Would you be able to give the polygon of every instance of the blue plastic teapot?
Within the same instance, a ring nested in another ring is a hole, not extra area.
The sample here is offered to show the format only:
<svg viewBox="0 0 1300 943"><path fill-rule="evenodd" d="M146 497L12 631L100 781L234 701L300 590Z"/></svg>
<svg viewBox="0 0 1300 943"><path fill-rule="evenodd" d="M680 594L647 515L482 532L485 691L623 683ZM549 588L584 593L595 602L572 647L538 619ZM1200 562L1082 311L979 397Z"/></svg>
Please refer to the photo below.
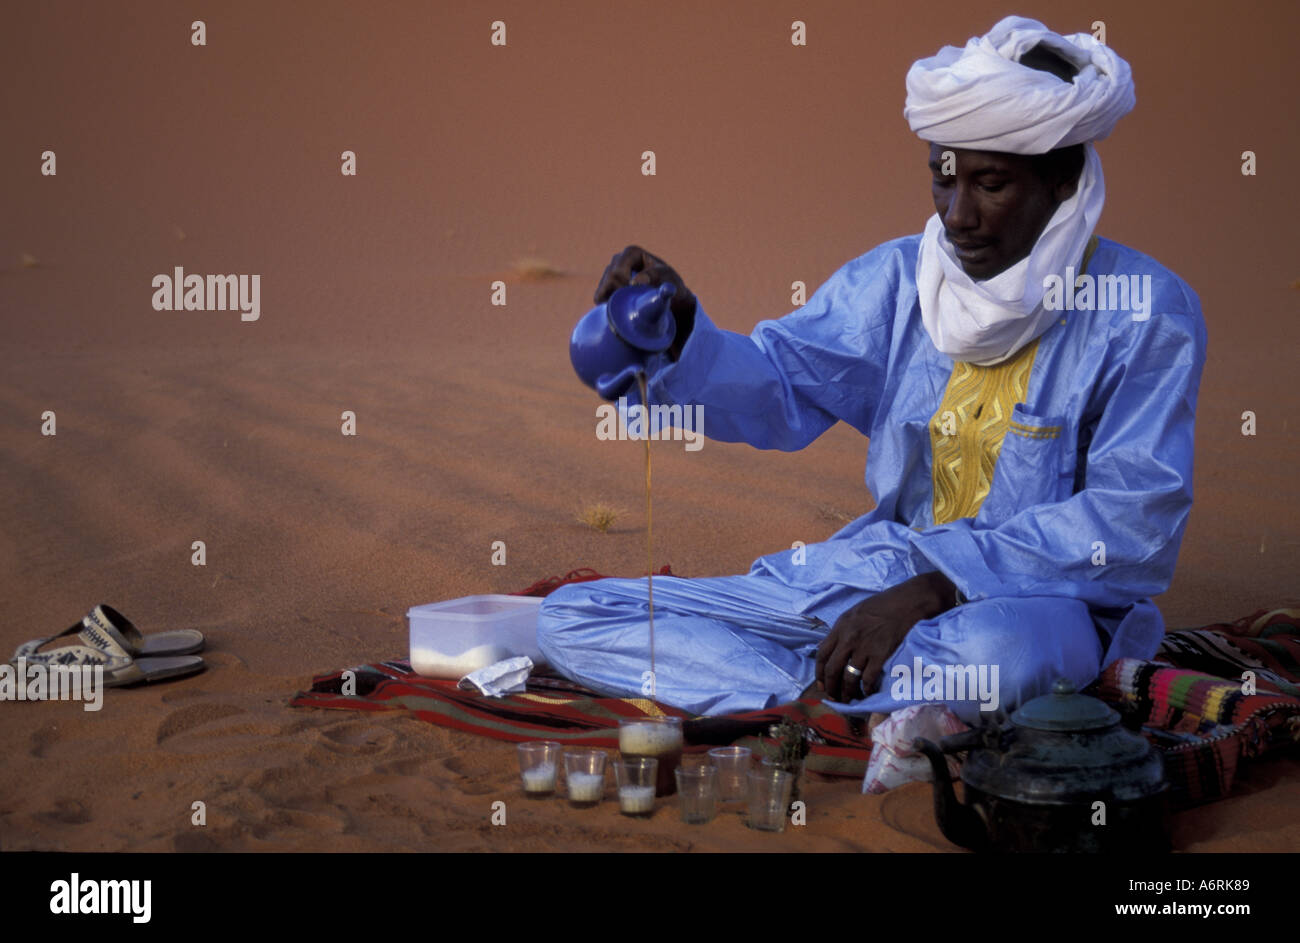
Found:
<svg viewBox="0 0 1300 943"><path fill-rule="evenodd" d="M669 282L657 286L629 285L615 291L606 302L591 309L576 325L570 339L571 362L580 379L607 400L614 400L626 393L646 367L649 358L668 349L675 338L676 323L669 306L677 288Z"/></svg>

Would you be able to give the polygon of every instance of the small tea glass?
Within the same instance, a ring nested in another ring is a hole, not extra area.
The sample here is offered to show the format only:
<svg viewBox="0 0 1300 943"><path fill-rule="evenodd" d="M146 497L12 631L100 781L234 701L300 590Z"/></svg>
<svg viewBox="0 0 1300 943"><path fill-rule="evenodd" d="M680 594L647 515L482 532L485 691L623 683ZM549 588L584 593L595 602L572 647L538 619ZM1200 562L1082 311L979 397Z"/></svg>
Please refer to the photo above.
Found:
<svg viewBox="0 0 1300 943"><path fill-rule="evenodd" d="M749 791L749 813L747 825L752 828L763 831L783 832L785 826L794 778L792 774L774 765L763 765L748 772Z"/></svg>
<svg viewBox="0 0 1300 943"><path fill-rule="evenodd" d="M587 808L599 804L603 798L605 787L605 773L606 755L603 751L594 749L566 750L564 756L567 793L572 806L580 808Z"/></svg>
<svg viewBox="0 0 1300 943"><path fill-rule="evenodd" d="M547 798L556 792L557 773L562 747L560 743L553 741L534 741L519 744L517 750L523 788L527 798Z"/></svg>
<svg viewBox="0 0 1300 943"><path fill-rule="evenodd" d="M675 772L681 818L686 824L704 824L712 820L716 814L717 792L717 768L710 764L703 764L689 767L679 767Z"/></svg>
<svg viewBox="0 0 1300 943"><path fill-rule="evenodd" d="M748 788L747 775L751 765L752 752L749 748L740 746L727 746L709 749L708 755L711 762L718 770L718 798L723 801L742 800L746 797Z"/></svg>
<svg viewBox="0 0 1300 943"><path fill-rule="evenodd" d="M804 780L805 758L802 757L783 761L771 756L764 756L761 761L761 766L781 769L791 774L792 778L791 801L796 800L800 798L802 784Z"/></svg>
<svg viewBox="0 0 1300 943"><path fill-rule="evenodd" d="M653 814L655 801L658 760L653 757L621 757L615 765L621 814L635 817L645 817Z"/></svg>

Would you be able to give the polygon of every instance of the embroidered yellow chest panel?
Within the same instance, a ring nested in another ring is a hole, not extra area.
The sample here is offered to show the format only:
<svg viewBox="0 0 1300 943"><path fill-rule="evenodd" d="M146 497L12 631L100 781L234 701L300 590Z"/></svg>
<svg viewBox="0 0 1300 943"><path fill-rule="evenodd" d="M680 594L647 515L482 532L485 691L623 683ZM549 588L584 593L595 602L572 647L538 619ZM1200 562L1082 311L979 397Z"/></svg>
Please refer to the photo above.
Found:
<svg viewBox="0 0 1300 943"><path fill-rule="evenodd" d="M985 367L957 361L940 404L930 423L933 489L933 518L936 525L976 515L988 494L1003 440L1010 425L1014 406L1024 400L1039 341L1035 340L1009 359L996 365Z"/></svg>

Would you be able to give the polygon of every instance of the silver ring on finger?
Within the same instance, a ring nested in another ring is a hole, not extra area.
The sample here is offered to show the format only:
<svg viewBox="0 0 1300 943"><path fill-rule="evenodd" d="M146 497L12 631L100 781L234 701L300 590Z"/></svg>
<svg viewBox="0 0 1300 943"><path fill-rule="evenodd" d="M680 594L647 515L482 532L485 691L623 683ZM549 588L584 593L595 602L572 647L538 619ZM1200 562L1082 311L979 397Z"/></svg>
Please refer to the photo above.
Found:
<svg viewBox="0 0 1300 943"><path fill-rule="evenodd" d="M846 665L843 672L859 679L863 674L863 671L851 665Z"/></svg>

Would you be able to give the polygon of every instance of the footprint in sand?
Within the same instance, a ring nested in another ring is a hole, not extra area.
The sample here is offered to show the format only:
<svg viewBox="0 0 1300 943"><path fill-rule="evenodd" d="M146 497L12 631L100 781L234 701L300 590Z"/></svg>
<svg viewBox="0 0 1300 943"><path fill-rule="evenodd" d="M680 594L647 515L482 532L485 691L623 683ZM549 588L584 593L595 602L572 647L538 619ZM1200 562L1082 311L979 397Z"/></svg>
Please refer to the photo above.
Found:
<svg viewBox="0 0 1300 943"><path fill-rule="evenodd" d="M282 825L287 824L308 829L317 827L332 831L341 831L342 819L339 813L318 811L330 807L331 790L323 781L303 776L301 768L284 766L255 771L243 778L242 785L252 798L243 802L245 813L250 813L261 803L264 807L258 814L263 821ZM283 815L290 816L282 822L274 817Z"/></svg>
<svg viewBox="0 0 1300 943"><path fill-rule="evenodd" d="M91 813L83 803L78 800L68 798L56 800L55 804L53 809L36 813L34 817L42 822L55 825L64 824L77 825L89 823L93 817Z"/></svg>
<svg viewBox="0 0 1300 943"><path fill-rule="evenodd" d="M297 830L316 835L327 833L343 833L347 824L341 815L326 814L297 809L276 809L262 822L254 824L251 828L252 835L259 840L283 839L285 831Z"/></svg>
<svg viewBox="0 0 1300 943"><path fill-rule="evenodd" d="M489 793L502 793L502 785L489 782L485 782L469 781L460 783L457 788L462 794L470 796L476 796L485 795Z"/></svg>
<svg viewBox="0 0 1300 943"><path fill-rule="evenodd" d="M356 755L371 755L386 752L392 747L396 738L392 732L383 727L361 721L344 721L320 731L321 746L334 753Z"/></svg>
<svg viewBox="0 0 1300 943"><path fill-rule="evenodd" d="M935 819L933 803L929 784L909 783L903 787L892 790L882 797L879 814L885 825L897 832L933 848L951 851L955 847L944 838Z"/></svg>
<svg viewBox="0 0 1300 943"><path fill-rule="evenodd" d="M248 824L252 835L259 840L273 838L288 829L298 829L303 831L341 833L346 825L345 814L330 805L328 788L319 780L303 776L301 768L281 766L256 771L242 778L242 797L237 804L241 808L240 820Z"/></svg>
<svg viewBox="0 0 1300 943"><path fill-rule="evenodd" d="M514 778L511 773L504 773L493 763L482 757L450 756L443 760L441 765L448 771L458 776L456 788L464 794L473 796L501 790L504 784Z"/></svg>
<svg viewBox="0 0 1300 943"><path fill-rule="evenodd" d="M175 852L194 853L204 853L227 849L219 845L215 837L200 829L177 833L173 838L173 848Z"/></svg>
<svg viewBox="0 0 1300 943"><path fill-rule="evenodd" d="M247 713L244 709L235 705L217 702L196 704L174 710L167 715L159 726L156 736L156 743L161 746L166 742L212 722L237 715Z"/></svg>
<svg viewBox="0 0 1300 943"><path fill-rule="evenodd" d="M249 839L280 841L288 848L301 843L302 833L323 833L340 834L346 830L348 820L346 811L333 805L328 798L329 788L317 779L302 776L302 770L290 767L274 767L252 772L242 777L238 784L208 806L206 828L180 831L172 838L176 850L259 850L259 845L249 845ZM206 838L194 837L191 832L204 834ZM287 840L285 834L295 833Z"/></svg>
<svg viewBox="0 0 1300 943"><path fill-rule="evenodd" d="M231 651L210 651L203 653L208 672L214 669L228 669L234 667L238 667L246 670L248 667L247 663L243 658Z"/></svg>
<svg viewBox="0 0 1300 943"><path fill-rule="evenodd" d="M301 770L285 766L257 770L243 778L243 785L263 798L268 798L268 793L283 794L301 791L304 781Z"/></svg>
<svg viewBox="0 0 1300 943"><path fill-rule="evenodd" d="M31 734L29 753L33 758L42 758L50 747L61 739L57 725L48 724L37 729Z"/></svg>
<svg viewBox="0 0 1300 943"><path fill-rule="evenodd" d="M375 772L382 775L411 776L420 775L431 760L436 758L424 757L415 757L402 759L376 765Z"/></svg>

